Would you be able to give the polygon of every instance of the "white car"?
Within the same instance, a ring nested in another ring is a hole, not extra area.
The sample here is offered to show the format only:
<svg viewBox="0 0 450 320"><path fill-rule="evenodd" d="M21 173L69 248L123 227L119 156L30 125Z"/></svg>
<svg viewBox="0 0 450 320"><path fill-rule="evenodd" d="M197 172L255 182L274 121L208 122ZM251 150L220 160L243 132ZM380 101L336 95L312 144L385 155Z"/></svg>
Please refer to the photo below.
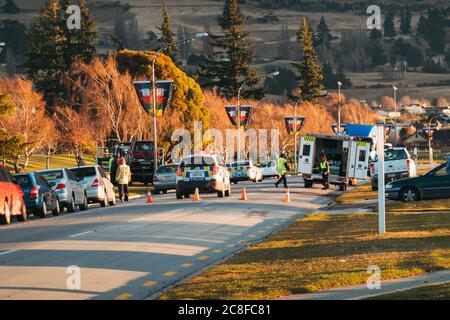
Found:
<svg viewBox="0 0 450 320"><path fill-rule="evenodd" d="M264 178L268 178L273 177L279 178L279 174L277 170L277 163L275 160L271 160L271 161L264 163L261 164L261 170Z"/></svg>
<svg viewBox="0 0 450 320"><path fill-rule="evenodd" d="M230 172L230 178L231 182L236 184L241 181L249 181L258 182L263 181L264 177L260 168L255 165L252 160L243 160L241 161L233 162L227 165L228 169Z"/></svg>

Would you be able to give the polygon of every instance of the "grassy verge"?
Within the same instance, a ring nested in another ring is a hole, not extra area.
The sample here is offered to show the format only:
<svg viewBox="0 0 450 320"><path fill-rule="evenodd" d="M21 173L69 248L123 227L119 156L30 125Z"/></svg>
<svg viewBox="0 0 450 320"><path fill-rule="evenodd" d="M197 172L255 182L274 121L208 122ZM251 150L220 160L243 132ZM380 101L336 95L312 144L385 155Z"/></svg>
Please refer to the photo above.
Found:
<svg viewBox="0 0 450 320"><path fill-rule="evenodd" d="M382 295L369 299L372 300L450 300L450 283L443 284L433 285L424 286L417 288L400 292Z"/></svg>
<svg viewBox="0 0 450 320"><path fill-rule="evenodd" d="M283 230L252 246L223 263L203 272L164 295L161 299L267 299L307 292L363 283L368 279L367 268L372 265L378 265L382 271L382 279L387 280L417 275L450 267L450 213L419 214L387 213L387 234L383 236L377 235L377 216L365 214L343 215L310 215L299 220Z"/></svg>

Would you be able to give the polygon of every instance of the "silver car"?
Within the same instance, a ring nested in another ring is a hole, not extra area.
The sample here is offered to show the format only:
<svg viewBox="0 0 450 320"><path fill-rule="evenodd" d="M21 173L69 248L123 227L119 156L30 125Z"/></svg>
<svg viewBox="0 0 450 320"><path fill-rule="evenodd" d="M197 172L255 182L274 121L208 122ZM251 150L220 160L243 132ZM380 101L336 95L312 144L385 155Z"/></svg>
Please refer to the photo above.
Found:
<svg viewBox="0 0 450 320"><path fill-rule="evenodd" d="M88 203L87 194L85 188L82 184L78 182L76 177L73 172L68 169L52 169L48 170L38 171L45 179L48 183L51 188L56 191L60 204L61 208L65 207L68 212L74 212L76 207L83 211L88 209Z"/></svg>
<svg viewBox="0 0 450 320"><path fill-rule="evenodd" d="M162 193L166 194L168 190L176 190L176 185L177 169L180 164L169 164L167 165L163 165L159 166L157 171L153 178L154 193L157 194Z"/></svg>
<svg viewBox="0 0 450 320"><path fill-rule="evenodd" d="M109 205L116 205L116 200L115 193L113 185L107 177L103 169L98 165L92 165L90 166L85 166L70 168L77 178L77 180L85 186L86 191L89 203L99 203L102 207L106 207Z"/></svg>

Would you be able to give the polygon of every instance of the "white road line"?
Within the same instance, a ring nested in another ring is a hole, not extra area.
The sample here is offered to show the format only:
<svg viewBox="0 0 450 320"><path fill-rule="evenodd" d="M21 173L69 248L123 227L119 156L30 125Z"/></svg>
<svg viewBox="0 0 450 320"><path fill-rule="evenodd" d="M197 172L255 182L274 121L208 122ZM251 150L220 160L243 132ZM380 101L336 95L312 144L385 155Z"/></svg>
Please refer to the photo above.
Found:
<svg viewBox="0 0 450 320"><path fill-rule="evenodd" d="M17 250L19 249L15 249L7 251L3 252L0 252L0 256L6 255L12 253L19 251Z"/></svg>
<svg viewBox="0 0 450 320"><path fill-rule="evenodd" d="M88 231L84 232L68 236L71 238L73 238L88 234L94 232L92 231Z"/></svg>

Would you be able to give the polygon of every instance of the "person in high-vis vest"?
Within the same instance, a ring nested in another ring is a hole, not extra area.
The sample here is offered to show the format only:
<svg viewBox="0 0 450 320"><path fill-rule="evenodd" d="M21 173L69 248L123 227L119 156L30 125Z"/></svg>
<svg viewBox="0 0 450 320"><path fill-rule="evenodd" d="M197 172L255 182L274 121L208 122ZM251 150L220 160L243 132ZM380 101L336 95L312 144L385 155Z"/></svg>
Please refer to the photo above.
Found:
<svg viewBox="0 0 450 320"><path fill-rule="evenodd" d="M129 195L128 194L128 185L131 180L131 171L124 158L123 158L118 161L120 161L120 165L117 169L116 176L116 182L118 183L119 189L119 197L122 203L124 201L128 202Z"/></svg>
<svg viewBox="0 0 450 320"><path fill-rule="evenodd" d="M322 160L320 163L320 168L322 176L322 182L324 186L323 190L327 190L329 189L330 181L330 169L327 157L326 155L322 155Z"/></svg>
<svg viewBox="0 0 450 320"><path fill-rule="evenodd" d="M283 182L284 188L288 188L286 176L287 170L291 170L290 169L284 154L283 154L278 158L277 167L277 171L280 176L279 180L275 183L276 188L278 188L278 185L282 182Z"/></svg>

